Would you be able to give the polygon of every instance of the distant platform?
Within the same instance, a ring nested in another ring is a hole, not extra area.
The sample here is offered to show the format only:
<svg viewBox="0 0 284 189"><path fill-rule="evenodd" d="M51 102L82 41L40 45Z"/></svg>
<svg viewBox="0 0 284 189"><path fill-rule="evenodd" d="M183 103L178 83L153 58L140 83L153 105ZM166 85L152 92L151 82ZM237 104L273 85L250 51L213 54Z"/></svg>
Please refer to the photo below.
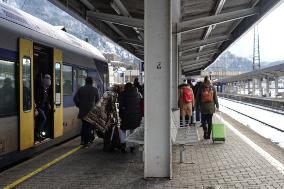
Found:
<svg viewBox="0 0 284 189"><path fill-rule="evenodd" d="M264 97L260 97L248 95L240 95L225 93L218 93L218 96L235 100L244 102L253 104L262 106L273 109L278 110L279 110L283 111L284 107L284 98L276 98Z"/></svg>

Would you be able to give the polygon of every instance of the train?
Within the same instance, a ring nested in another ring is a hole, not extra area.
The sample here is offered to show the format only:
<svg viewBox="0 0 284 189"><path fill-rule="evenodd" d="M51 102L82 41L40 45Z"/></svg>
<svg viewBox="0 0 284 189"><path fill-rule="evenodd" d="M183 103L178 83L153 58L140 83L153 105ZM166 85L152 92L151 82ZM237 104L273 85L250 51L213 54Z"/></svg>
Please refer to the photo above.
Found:
<svg viewBox="0 0 284 189"><path fill-rule="evenodd" d="M79 87L84 86L85 78L89 76L93 78L95 84L101 95L105 91L108 86L108 65L107 61L101 52L96 48L90 44L35 17L4 3L0 3L0 170L32 156L39 152L77 136L80 134L81 121L77 117L78 110L73 101L73 97ZM36 141L35 136L38 134L36 130L39 124L36 117L35 99L37 94L36 91L39 87L43 78L48 74L51 79L51 84L47 91L49 99L51 103L51 110L46 112L46 127L44 140Z"/></svg>

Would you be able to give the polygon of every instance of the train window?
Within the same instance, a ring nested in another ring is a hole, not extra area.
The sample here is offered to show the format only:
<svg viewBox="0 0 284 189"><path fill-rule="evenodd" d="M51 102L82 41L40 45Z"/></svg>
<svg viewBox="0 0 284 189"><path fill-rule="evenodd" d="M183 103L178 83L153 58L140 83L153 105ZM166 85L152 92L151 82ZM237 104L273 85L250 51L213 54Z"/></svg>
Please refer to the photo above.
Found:
<svg viewBox="0 0 284 189"><path fill-rule="evenodd" d="M69 66L63 65L63 94L66 95L72 95L73 90L72 75L72 66Z"/></svg>
<svg viewBox="0 0 284 189"><path fill-rule="evenodd" d="M87 77L87 71L82 69L78 69L78 76L77 85L79 89L80 87L85 85L85 80Z"/></svg>
<svg viewBox="0 0 284 189"><path fill-rule="evenodd" d="M31 109L32 104L31 99L31 59L28 57L24 57L23 60L23 71L22 77L23 83L23 111L30 111Z"/></svg>
<svg viewBox="0 0 284 189"><path fill-rule="evenodd" d="M56 87L55 85L56 99L56 105L60 105L61 103L61 65L60 63L56 63L55 66L55 81Z"/></svg>
<svg viewBox="0 0 284 189"><path fill-rule="evenodd" d="M6 61L0 60L0 108L0 116L13 114L16 113L16 99L15 80L15 63L13 62Z"/></svg>

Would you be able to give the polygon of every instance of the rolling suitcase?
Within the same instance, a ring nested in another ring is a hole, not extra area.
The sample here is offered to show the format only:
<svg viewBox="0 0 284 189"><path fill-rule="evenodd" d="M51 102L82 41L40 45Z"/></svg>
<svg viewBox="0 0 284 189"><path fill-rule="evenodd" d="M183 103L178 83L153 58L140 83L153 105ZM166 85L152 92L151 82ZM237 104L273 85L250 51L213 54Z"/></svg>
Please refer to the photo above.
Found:
<svg viewBox="0 0 284 189"><path fill-rule="evenodd" d="M217 123L213 123L212 128L212 138L213 142L218 141L225 141L225 136L226 138L225 134L226 136L225 125L221 122L223 121L221 121ZM220 115L221 120L222 120L222 116L220 112L219 116Z"/></svg>

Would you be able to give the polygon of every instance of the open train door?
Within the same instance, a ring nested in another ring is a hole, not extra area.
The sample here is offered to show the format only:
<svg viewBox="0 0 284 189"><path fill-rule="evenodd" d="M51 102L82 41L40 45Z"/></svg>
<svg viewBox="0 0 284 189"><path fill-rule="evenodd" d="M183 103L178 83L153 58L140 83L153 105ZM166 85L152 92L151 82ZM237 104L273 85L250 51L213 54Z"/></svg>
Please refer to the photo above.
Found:
<svg viewBox="0 0 284 189"><path fill-rule="evenodd" d="M53 81L54 87L53 85L54 93L54 138L58 137L63 135L63 103L62 98L63 100L62 87L62 51L59 49L54 49L53 54L53 60L54 64L53 69L54 67L53 76Z"/></svg>
<svg viewBox="0 0 284 189"><path fill-rule="evenodd" d="M19 41L19 98L19 116L20 146L20 150L24 150L29 148L34 145L34 105L33 101L34 97L33 86L33 42L30 40L20 38Z"/></svg>

